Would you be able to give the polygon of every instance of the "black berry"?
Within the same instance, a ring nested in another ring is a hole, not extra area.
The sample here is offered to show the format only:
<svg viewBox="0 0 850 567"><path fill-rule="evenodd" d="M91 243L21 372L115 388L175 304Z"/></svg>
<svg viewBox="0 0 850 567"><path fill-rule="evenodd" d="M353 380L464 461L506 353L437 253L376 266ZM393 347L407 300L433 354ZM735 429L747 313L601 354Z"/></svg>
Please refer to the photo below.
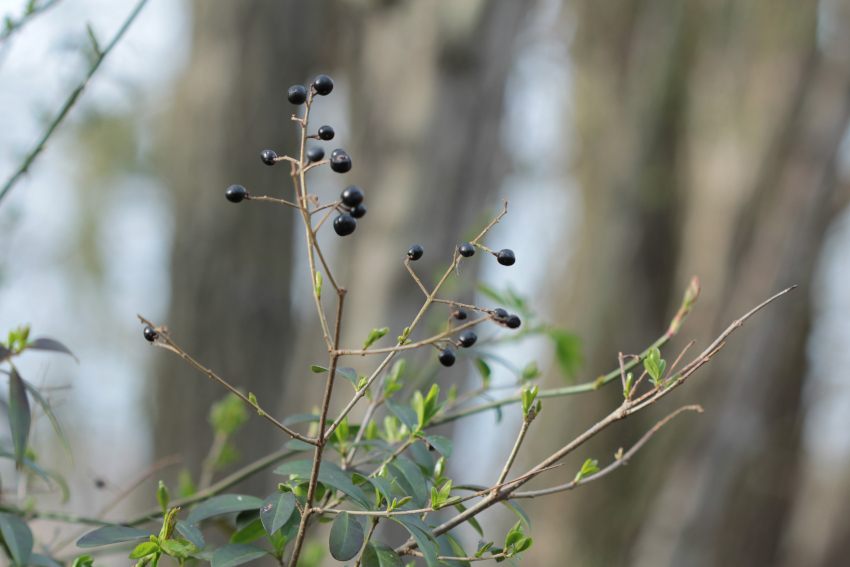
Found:
<svg viewBox="0 0 850 567"><path fill-rule="evenodd" d="M515 255L513 251L509 249L503 249L498 252L497 257L498 263L502 265L509 266L513 265L516 260Z"/></svg>
<svg viewBox="0 0 850 567"><path fill-rule="evenodd" d="M333 139L335 135L334 129L330 125L321 126L318 130L318 137L322 140L328 141Z"/></svg>
<svg viewBox="0 0 850 567"><path fill-rule="evenodd" d="M332 170L338 173L345 173L351 170L352 164L350 156L343 150L339 149L334 151L331 156L331 161L330 165Z"/></svg>
<svg viewBox="0 0 850 567"><path fill-rule="evenodd" d="M331 78L325 75L319 75L315 80L313 84L317 94L324 96L330 94L333 89L334 84Z"/></svg>
<svg viewBox="0 0 850 567"><path fill-rule="evenodd" d="M358 186L351 185L344 190L341 195L341 200L346 206L355 207L362 203L364 196L363 192Z"/></svg>
<svg viewBox="0 0 850 567"><path fill-rule="evenodd" d="M354 217L347 213L343 213L335 219L333 224L335 232L340 236L346 236L352 234L356 227L356 221Z"/></svg>
<svg viewBox="0 0 850 567"><path fill-rule="evenodd" d="M509 315L506 321L506 324L509 328L514 329L519 328L521 324L521 319L516 315Z"/></svg>
<svg viewBox="0 0 850 567"><path fill-rule="evenodd" d="M468 348L474 345L477 340L477 334L473 330L469 329L459 335L459 341L462 346Z"/></svg>
<svg viewBox="0 0 850 567"><path fill-rule="evenodd" d="M361 203L351 209L350 213L353 217L357 219L361 218L366 215L367 210L365 205Z"/></svg>
<svg viewBox="0 0 850 567"><path fill-rule="evenodd" d="M306 153L308 159L312 162L316 162L320 161L324 158L325 152L324 148L320 146L315 146L308 149Z"/></svg>
<svg viewBox="0 0 850 567"><path fill-rule="evenodd" d="M247 196L247 192L245 188L239 185L233 185L226 190L226 197L230 202L237 203L241 202Z"/></svg>
<svg viewBox="0 0 850 567"><path fill-rule="evenodd" d="M455 363L456 357L455 353L452 349L447 347L447 348L440 350L440 354L438 356L439 361L443 366L450 367Z"/></svg>
<svg viewBox="0 0 850 567"><path fill-rule="evenodd" d="M470 243L465 243L460 245L459 250L460 255L464 257L472 257L475 253L475 247Z"/></svg>
<svg viewBox="0 0 850 567"><path fill-rule="evenodd" d="M263 163L269 166L273 166L276 162L277 155L274 151L270 150L266 150L261 153L261 159Z"/></svg>
<svg viewBox="0 0 850 567"><path fill-rule="evenodd" d="M290 103L296 105L301 105L306 101L307 97L307 92L305 88L301 85L297 85L290 88L287 94L287 98Z"/></svg>
<svg viewBox="0 0 850 567"><path fill-rule="evenodd" d="M102 489L106 487L106 483L104 480L100 479L95 479L94 483L97 489Z"/></svg>
<svg viewBox="0 0 850 567"><path fill-rule="evenodd" d="M409 250L407 254L408 258L412 261L416 261L422 257L424 253L424 248L420 245L413 245Z"/></svg>
<svg viewBox="0 0 850 567"><path fill-rule="evenodd" d="M498 308L494 310L494 314L496 318L503 319L507 318L509 314L506 310L501 308Z"/></svg>
<svg viewBox="0 0 850 567"><path fill-rule="evenodd" d="M459 320L463 320L467 319L468 315L466 311L462 309L456 310L458 311L453 312L453 316L457 319Z"/></svg>
<svg viewBox="0 0 850 567"><path fill-rule="evenodd" d="M151 342L155 341L159 336L157 332L150 326L146 326L143 331L145 339Z"/></svg>

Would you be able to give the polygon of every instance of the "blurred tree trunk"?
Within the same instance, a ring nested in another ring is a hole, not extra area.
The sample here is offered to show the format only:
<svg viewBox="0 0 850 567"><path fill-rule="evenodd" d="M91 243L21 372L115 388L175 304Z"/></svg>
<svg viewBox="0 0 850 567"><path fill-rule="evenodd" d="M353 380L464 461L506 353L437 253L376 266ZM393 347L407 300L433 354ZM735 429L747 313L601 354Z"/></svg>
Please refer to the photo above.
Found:
<svg viewBox="0 0 850 567"><path fill-rule="evenodd" d="M194 29L192 60L166 119L162 151L174 197L176 231L172 263L172 296L168 326L174 338L189 354L239 388L253 392L266 408L287 395L287 384L282 375L296 336L290 311L293 223L298 220L289 208L250 202L234 205L224 199L224 190L231 184L242 184L253 194L288 198L289 169L282 164L270 169L259 160L260 151L270 148L295 156L297 131L290 119L294 109L286 100L287 88L302 81L316 65L317 50L311 47L311 38L326 10L322 2L255 0L235 2L193 1ZM175 355L162 352L156 377L155 418L156 455L180 454L197 482L201 463L213 443L208 417L211 404L225 396L226 391ZM289 438L253 415L235 440L245 462L278 448Z"/></svg>
<svg viewBox="0 0 850 567"><path fill-rule="evenodd" d="M615 367L617 352L637 353L663 333L691 274L700 276L704 294L680 338L664 351L670 363L690 338L698 339L690 358L739 316L774 293L795 283L802 288L771 306L734 335L720 354L687 386L658 407L607 432L573 458L575 468L587 456L606 464L618 447L631 445L653 424L681 404L700 402L709 410L698 417L684 415L659 435L621 473L571 494L533 504L540 513L566 518L537 532L535 542L556 542L534 556L542 564L561 565L560 556L586 565L763 565L776 564L791 510L800 455L798 435L809 314L808 297L814 259L829 221L844 199L834 185L834 159L848 120L849 62L820 52L816 32L817 4L787 1L775 3L622 0L604 3L573 2L577 32L573 47L576 80L575 119L582 149L574 170L584 195L585 219L574 271L580 274L576 287L563 296L558 314L585 337L587 380ZM595 396L558 402L569 410L544 412L540 429L566 432L562 439L540 441L534 452L540 455L592 424L622 400L622 394L613 387Z"/></svg>

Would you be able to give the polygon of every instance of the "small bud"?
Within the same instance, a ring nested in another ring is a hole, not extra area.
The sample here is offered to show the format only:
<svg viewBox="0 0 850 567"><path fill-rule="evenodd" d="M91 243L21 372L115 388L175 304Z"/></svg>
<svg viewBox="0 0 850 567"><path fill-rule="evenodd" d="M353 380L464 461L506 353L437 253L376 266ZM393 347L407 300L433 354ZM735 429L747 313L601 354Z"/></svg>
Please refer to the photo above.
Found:
<svg viewBox="0 0 850 567"><path fill-rule="evenodd" d="M160 480L157 491L157 499L164 513L167 511L170 500L170 493L168 489L162 480Z"/></svg>

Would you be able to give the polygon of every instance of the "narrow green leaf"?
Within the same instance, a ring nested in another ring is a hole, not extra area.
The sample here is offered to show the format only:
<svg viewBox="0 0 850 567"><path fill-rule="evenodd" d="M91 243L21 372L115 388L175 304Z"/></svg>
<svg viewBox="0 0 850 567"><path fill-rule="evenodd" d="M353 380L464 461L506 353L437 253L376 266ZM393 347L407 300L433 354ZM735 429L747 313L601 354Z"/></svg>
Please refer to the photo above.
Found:
<svg viewBox="0 0 850 567"><path fill-rule="evenodd" d="M156 543L148 541L141 543L133 550L129 556L130 559L139 559L157 551L159 547Z"/></svg>
<svg viewBox="0 0 850 567"><path fill-rule="evenodd" d="M517 504L515 500L505 500L501 502L503 504L514 512L525 524L529 532L532 530L531 523L530 519L524 510Z"/></svg>
<svg viewBox="0 0 850 567"><path fill-rule="evenodd" d="M205 549L205 541L202 533L198 528L191 524L190 524L183 520L177 520L176 528L183 536L187 540L199 550L202 551Z"/></svg>
<svg viewBox="0 0 850 567"><path fill-rule="evenodd" d="M475 358L475 365L477 369L481 375L486 387L489 381L491 374L491 370L488 364L484 360L480 358Z"/></svg>
<svg viewBox="0 0 850 567"><path fill-rule="evenodd" d="M447 534L443 534L437 538L437 542L441 555L452 555L460 557L467 557L466 553L456 541ZM463 561L453 561L441 560L442 563L451 567L469 567L470 563Z"/></svg>
<svg viewBox="0 0 850 567"><path fill-rule="evenodd" d="M348 367L341 367L336 369L336 374L337 374L348 380L354 387L356 391L358 388L359 377L357 372L354 368Z"/></svg>
<svg viewBox="0 0 850 567"><path fill-rule="evenodd" d="M256 520L260 519L260 513L259 509L254 509L250 510L245 510L237 514L236 519L236 527L237 531L241 530L243 529Z"/></svg>
<svg viewBox="0 0 850 567"><path fill-rule="evenodd" d="M188 557L189 551L187 547L186 547L178 541L174 540L167 540L162 542L162 548L165 553L173 557L180 559L184 559Z"/></svg>
<svg viewBox="0 0 850 567"><path fill-rule="evenodd" d="M365 548L361 560L362 567L403 567L403 562L397 553L390 547L383 543L375 541L370 541Z"/></svg>
<svg viewBox="0 0 850 567"><path fill-rule="evenodd" d="M23 383L27 390L36 402L40 405L50 421L56 434L64 448L72 467L73 467L73 459L69 442L62 427L49 403L41 394L35 386L23 379Z"/></svg>
<svg viewBox="0 0 850 567"><path fill-rule="evenodd" d="M3 539L10 554L16 565L20 566L24 566L28 565L33 546L33 535L29 527L24 521L13 515L2 513L0 516L0 533L2 533Z"/></svg>
<svg viewBox="0 0 850 567"><path fill-rule="evenodd" d="M290 492L276 492L265 499L260 509L260 517L265 528L268 533L272 534L278 531L289 519L295 509L296 498L294 494Z"/></svg>
<svg viewBox="0 0 850 567"><path fill-rule="evenodd" d="M404 493L412 497L414 502L419 509L425 507L428 498L427 487L423 473L416 464L405 459L400 459L388 465L388 469L395 479Z"/></svg>
<svg viewBox="0 0 850 567"><path fill-rule="evenodd" d="M473 516L466 521L472 527L477 531L482 538L484 537L483 530L477 520ZM466 512L466 507L461 504L456 504L455 507L460 513Z"/></svg>
<svg viewBox="0 0 850 567"><path fill-rule="evenodd" d="M19 469L22 465L28 442L28 438L31 425L31 413L25 386L14 365L9 375L9 382L8 413L16 460L16 464Z"/></svg>
<svg viewBox="0 0 850 567"><path fill-rule="evenodd" d="M388 326L383 328L371 330L364 344L364 349L367 349L378 340L384 336L389 332Z"/></svg>
<svg viewBox="0 0 850 567"><path fill-rule="evenodd" d="M161 479L157 490L157 499L163 511L163 512L167 511L170 500L170 493L168 489Z"/></svg>
<svg viewBox="0 0 850 567"><path fill-rule="evenodd" d="M61 563L48 556L36 553L31 553L29 561L29 567L64 567Z"/></svg>
<svg viewBox="0 0 850 567"><path fill-rule="evenodd" d="M332 556L339 561L347 561L355 557L362 547L364 540L364 534L362 525L356 519L346 512L342 512L336 516L333 522L329 539L329 548Z"/></svg>
<svg viewBox="0 0 850 567"><path fill-rule="evenodd" d="M253 545L235 543L237 544L227 544L217 549L213 554L211 560L212 567L234 567L264 556L268 554L266 550Z"/></svg>
<svg viewBox="0 0 850 567"><path fill-rule="evenodd" d="M125 526L107 526L96 530L87 534L78 540L76 544L78 548L90 548L136 540L141 539L148 539L154 534L148 531Z"/></svg>
<svg viewBox="0 0 850 567"><path fill-rule="evenodd" d="M424 524L419 518L412 515L402 515L398 516L392 516L390 519L402 524L408 531L414 539L424 556L428 567L438 567L439 563L438 559L437 550L430 529L423 531L418 524Z"/></svg>
<svg viewBox="0 0 850 567"><path fill-rule="evenodd" d="M312 372L317 373L321 373L326 372L329 370L327 368L320 366L316 365L312 365L310 368Z"/></svg>
<svg viewBox="0 0 850 567"><path fill-rule="evenodd" d="M414 409L404 405L396 404L390 400L386 400L387 408L407 427L410 432L415 432L418 428L418 417Z"/></svg>
<svg viewBox="0 0 850 567"><path fill-rule="evenodd" d="M24 466L30 469L41 477L45 482L49 484L49 479L50 473L44 470L32 460L24 456L23 462ZM13 461L16 461L16 456L0 444L0 458L7 458Z"/></svg>
<svg viewBox="0 0 850 567"><path fill-rule="evenodd" d="M353 501L364 509L369 509L368 499L361 489L353 484L348 473L344 471L336 464L326 461L322 461L319 472L318 481L344 493L351 497ZM300 478L309 479L311 475L313 463L311 459L288 461L274 470L275 474L290 475L296 475Z"/></svg>
<svg viewBox="0 0 850 567"><path fill-rule="evenodd" d="M66 354L78 360L74 354L63 344L55 340L47 338L38 338L26 345L26 349L51 351Z"/></svg>
<svg viewBox="0 0 850 567"><path fill-rule="evenodd" d="M189 516L186 521L190 524L196 524L205 519L215 516L248 510L255 510L261 507L262 501L256 497L245 495L228 494L214 497L200 504Z"/></svg>
<svg viewBox="0 0 850 567"><path fill-rule="evenodd" d="M574 380L582 364L581 346L581 342L578 336L563 330L557 329L551 329L547 332L554 343L556 352L556 357L564 377L570 382Z"/></svg>
<svg viewBox="0 0 850 567"><path fill-rule="evenodd" d="M235 533L231 536L230 543L240 543L244 544L251 543L265 536L267 534L261 519L258 518Z"/></svg>

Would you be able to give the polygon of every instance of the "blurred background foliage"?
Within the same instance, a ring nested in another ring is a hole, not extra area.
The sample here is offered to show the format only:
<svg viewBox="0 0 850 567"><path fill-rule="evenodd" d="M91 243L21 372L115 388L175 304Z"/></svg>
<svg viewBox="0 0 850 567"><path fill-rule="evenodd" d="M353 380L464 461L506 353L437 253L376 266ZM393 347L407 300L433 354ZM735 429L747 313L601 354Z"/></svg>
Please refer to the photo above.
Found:
<svg viewBox="0 0 850 567"><path fill-rule="evenodd" d="M112 497L110 492L159 458L180 454L183 462L161 472L168 485L234 470L224 459L208 472L203 462L216 442L249 460L278 449L284 439L253 417L224 445L209 424L210 408L223 394L177 358L146 348L135 312L167 325L186 351L262 400L276 400L279 414L311 412L323 385L307 369L325 357L311 304L302 232L288 208L226 203L222 191L235 182L254 193L289 198L288 169L261 165L259 151L293 152L296 137L285 89L326 72L336 83L335 95L317 106L313 124L330 123L355 165L345 179L318 171L310 191L330 202L348 182L363 187L369 212L351 238L322 234L322 244L348 292L343 343L357 345L373 327L401 330L418 310L421 292L400 263L409 245L419 242L427 251L416 267L425 283L447 266L454 245L469 239L508 198L509 214L487 238L490 248L511 247L519 258L514 268L501 268L476 255L445 288L459 301L492 302L475 280L501 291L511 285L557 332L560 344L543 337L505 347L501 355L520 368L536 360L548 387L564 383L563 366L582 361L575 380L590 381L615 367L617 352L639 352L665 331L691 275L698 275L704 292L692 316L664 355L670 359L693 338L702 346L738 316L779 289L796 283L800 289L750 322L690 386L675 393L677 403L701 403L707 411L663 432L624 470L586 488L528 504L536 542L526 559L536 565L822 566L843 565L850 550L850 384L848 380L850 237L846 208L850 160L847 130L850 113L850 4L845 0L436 0L424 3L407 0L151 0L29 174L0 205L0 330L31 322L35 332L59 337L83 362L21 365L31 381L73 385L62 408L78 461L70 509L92 513ZM0 45L0 172L5 180L89 65L86 26L109 38L133 5L122 0L62 0ZM439 433L456 439L450 474L460 482L494 481L519 421L519 408L511 407L496 426L491 413ZM549 401L519 461L530 465L602 417L621 395L614 387L594 395ZM537 487L567 480L586 458L608 459L619 447L631 445L670 408L657 408L606 432L572 458L575 464L533 483ZM477 373L467 361L437 375L441 384L474 388ZM38 422L46 458L63 468L61 450ZM154 504L152 487L118 510L119 514ZM507 530L512 519L488 513L484 528ZM423 374L435 371L433 352L412 357ZM240 487L250 491L274 486L272 476L259 476ZM1 0L0 14L19 16L20 0ZM509 381L504 370L494 367L494 381Z"/></svg>

